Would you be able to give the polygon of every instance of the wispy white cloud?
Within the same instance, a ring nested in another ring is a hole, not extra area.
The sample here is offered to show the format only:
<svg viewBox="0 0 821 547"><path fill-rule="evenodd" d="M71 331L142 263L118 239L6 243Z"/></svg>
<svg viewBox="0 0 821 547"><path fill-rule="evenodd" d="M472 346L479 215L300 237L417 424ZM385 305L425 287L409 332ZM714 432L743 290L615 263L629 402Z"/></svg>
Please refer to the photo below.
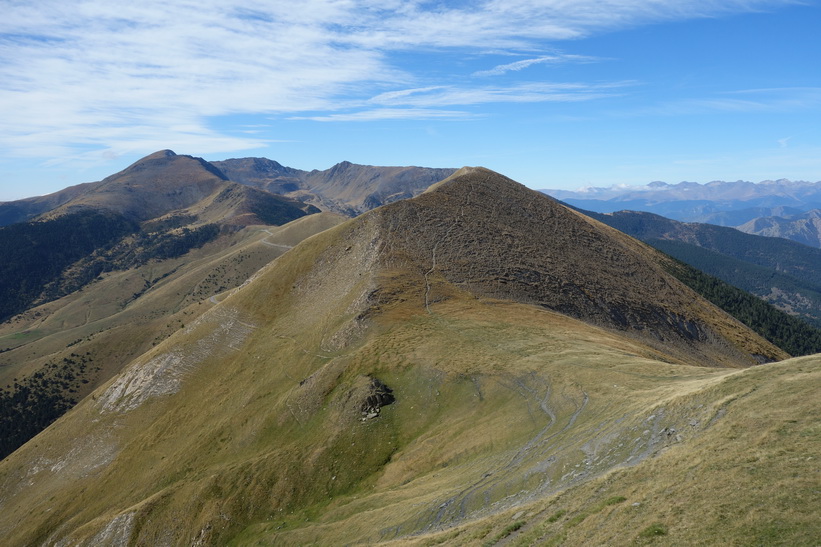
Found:
<svg viewBox="0 0 821 547"><path fill-rule="evenodd" d="M396 90L388 92L381 93L371 99L370 102L378 104L408 104L407 100L412 102L414 97L423 96L428 96L433 93L439 93L450 88L447 86L429 86L427 87Z"/></svg>
<svg viewBox="0 0 821 547"><path fill-rule="evenodd" d="M620 113L618 115L632 116L637 115L667 115L674 116L683 115L706 114L718 112L731 113L786 112L816 109L821 107L821 88L811 87L786 87L782 88L753 89L732 91L710 97L698 98L690 98L666 102Z"/></svg>
<svg viewBox="0 0 821 547"><path fill-rule="evenodd" d="M313 116L297 116L290 118L325 122L354 122L400 120L464 120L477 117L476 115L463 111L420 108L375 108L377 109L364 110L353 112Z"/></svg>
<svg viewBox="0 0 821 547"><path fill-rule="evenodd" d="M473 119L483 116L467 110L443 110L449 107L465 107L493 103L581 102L611 97L623 93L619 89L631 86L633 82L612 82L614 83L592 85L575 83L529 83L506 86L463 87L459 86L436 86L406 89L382 93L361 104L353 105L350 111L330 114L290 117L296 119L330 122L393 120L421 120L442 119L459 120Z"/></svg>
<svg viewBox="0 0 821 547"><path fill-rule="evenodd" d="M506 86L483 86L479 87L457 86L441 86L380 94L373 98L368 102L383 105L422 107L437 107L461 105L465 106L492 103L553 102L578 102L613 96L620 93L622 89L631 86L634 82L614 82L603 84L533 82L513 84Z"/></svg>
<svg viewBox="0 0 821 547"><path fill-rule="evenodd" d="M534 58L521 60L510 63L499 65L487 70L475 72L471 75L475 77L494 76L498 76L503 75L509 72L517 72L538 64L556 64L570 62L595 62L597 59L593 57L577 55L547 55Z"/></svg>
<svg viewBox="0 0 821 547"><path fill-rule="evenodd" d="M614 92L604 87L579 84L539 84L504 87L454 87L434 85L422 68L404 63L394 54L418 51L542 50L544 43L588 35L595 32L653 22L772 7L791 0L608 0L490 0L458 5L420 0L304 0L298 3L261 0L144 0L140 1L96 0L22 2L15 0L4 3L0 31L0 147L7 156L50 157L71 156L87 150L104 151L107 155L174 146L201 154L257 148L267 141L252 134L225 131L214 122L215 118L249 113L291 117L311 114L311 119L464 118L466 114L450 107L501 101L562 101L587 100ZM502 74L554 60L547 55L495 67L478 75Z"/></svg>

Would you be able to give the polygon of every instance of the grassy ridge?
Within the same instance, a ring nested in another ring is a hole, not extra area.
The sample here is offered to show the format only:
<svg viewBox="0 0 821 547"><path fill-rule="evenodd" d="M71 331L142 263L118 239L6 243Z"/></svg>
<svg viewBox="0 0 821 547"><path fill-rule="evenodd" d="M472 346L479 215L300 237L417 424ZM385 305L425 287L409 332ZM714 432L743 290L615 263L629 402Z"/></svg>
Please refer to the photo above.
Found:
<svg viewBox="0 0 821 547"><path fill-rule="evenodd" d="M812 401L806 391L818 385L817 367L806 361L800 370L780 365L754 369L758 375L739 383L745 374L668 365L636 357L637 347L594 329L527 307L492 304L486 306L438 306L436 317L421 316L343 353L316 358L304 338L282 339L259 332L249 344L249 357L258 361L253 369L237 358L216 362L170 406L167 402L140 411L129 419L153 424L130 442L141 450L125 452L99 480L101 485L117 479L131 485L127 490L110 489L101 499L80 495L63 510L114 517L121 510L136 511L140 538L157 541L169 526L205 531L208 541L236 545L377 542L445 526L448 532L407 541L418 544L552 541L633 544L663 530L679 542L731 544L752 538L783 538L783 544L796 544L817 525L803 511L813 490L794 489L795 455L813 447L811 415L792 424L778 414L798 401ZM394 389L398 401L382 409L381 417L365 422L346 404L363 372L377 376ZM609 465L628 459L644 427L661 433L660 455L630 469L596 477L594 458L611 458ZM765 504L759 504L733 484L750 473ZM32 524L55 492L46 491L30 505ZM554 394L547 399L556 421L539 409L549 387ZM189 434L183 443L173 433L182 419ZM134 472L161 479L153 484L133 481ZM792 392L790 383L773 389L789 379L805 381L803 390ZM317 392L301 391L305 379L325 387ZM663 430L673 427L687 437L678 443ZM754 511L760 525L752 530L743 512ZM773 485L769 465L785 466ZM680 523L697 522L711 514L708 528ZM549 497L550 488L569 488L566 494ZM662 400L665 421L653 424ZM724 474L745 464L751 458L733 480ZM45 524L40 537L46 539L53 525ZM776 394L779 405L761 405ZM752 429L741 417L763 424ZM682 483L689 469L698 475ZM222 513L230 518L217 529ZM89 487L88 477L74 488ZM749 436L763 434L757 445Z"/></svg>
<svg viewBox="0 0 821 547"><path fill-rule="evenodd" d="M505 545L649 545L749 545L814 546L821 537L821 526L817 518L817 448L821 442L818 408L812 403L812 394L821 384L821 359L809 357L769 366L745 370L690 396L693 400L716 404L722 412L712 427L700 436L696 444L683 442L638 466L621 469L547 499L440 533L396 543L401 545L490 544L514 521L521 524Z"/></svg>
<svg viewBox="0 0 821 547"><path fill-rule="evenodd" d="M770 540L772 531L751 528L754 522L779 525L787 541L817 533L817 523L807 518L816 486L810 472L818 462L796 459L817 450L817 413L811 396L819 387L818 358L792 361L740 371L719 366L744 366L758 347L782 354L661 270L659 253L605 226L559 209L549 221L552 247L544 260L533 252L544 247L545 237L518 237L528 230L543 229L544 222L519 222L530 191L509 185L506 192L491 191L506 183L484 170L468 170L410 206L406 202L357 218L310 237L259 271L249 283L139 357L124 371L0 464L0 533L11 543L329 545L377 542L477 544L503 542L625 545L652 541L661 535L692 544L721 540L721 545ZM567 305L587 305L593 314L574 318L549 309L540 299L508 298L542 288L530 279L561 270ZM510 270L511 261L498 257L506 238L529 244L513 257L532 262ZM471 226L470 221L498 222L504 215L468 215L493 200L496 213L506 213L506 226ZM614 309L632 310L641 303L641 315L598 324L593 320ZM386 386L394 398L374 411L375 386ZM604 272L589 269L592 254ZM658 331L643 318L656 317Z"/></svg>
<svg viewBox="0 0 821 547"><path fill-rule="evenodd" d="M0 458L4 457L40 432L132 359L155 345L212 306L211 297L238 286L265 264L302 239L339 221L335 216L312 215L284 228L248 229L240 233L226 234L210 248L179 258L173 247L166 249L171 256L132 268L109 273L94 284L63 298L40 307L13 323L0 324L0 388L0 427ZM173 219L147 228L158 232L175 228ZM169 238L157 237L149 248L164 249ZM88 366L73 366L81 353ZM281 243L269 244L273 238Z"/></svg>

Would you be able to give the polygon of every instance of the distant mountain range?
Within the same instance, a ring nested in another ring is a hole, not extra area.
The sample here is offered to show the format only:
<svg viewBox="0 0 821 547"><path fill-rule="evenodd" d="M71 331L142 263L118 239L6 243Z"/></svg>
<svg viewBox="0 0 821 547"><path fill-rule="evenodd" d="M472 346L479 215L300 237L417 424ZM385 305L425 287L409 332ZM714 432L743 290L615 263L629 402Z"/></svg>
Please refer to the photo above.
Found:
<svg viewBox="0 0 821 547"><path fill-rule="evenodd" d="M346 161L338 164L327 170L304 171L283 166L272 160L261 158L244 158L211 162L231 180L315 205L321 209L352 216L362 213L384 204L418 195L431 185L451 175L456 170L449 168L395 167L382 167L352 164Z"/></svg>
<svg viewBox="0 0 821 547"><path fill-rule="evenodd" d="M755 218L737 226L737 229L743 232L765 236L785 238L817 248L821 247L821 209L814 209L804 212L799 212L784 210L778 211L778 215Z"/></svg>
<svg viewBox="0 0 821 547"><path fill-rule="evenodd" d="M98 182L78 185L49 195L0 204L0 360L0 456L17 447L118 371L130 360L154 346L185 322L193 321L208 307L201 305L246 282L257 270L305 238L345 220L334 210L350 214L420 192L454 170L359 166L344 162L330 170L305 172L286 168L265 159L229 160L216 164L163 149ZM223 169L243 182L230 180Z"/></svg>
<svg viewBox="0 0 821 547"><path fill-rule="evenodd" d="M52 195L0 204L0 215L9 225L0 232L0 249L7 259L0 266L0 320L5 320L29 307L50 301L77 290L107 271L128 269L154 259L174 258L212 241L222 233L234 232L247 225L281 225L319 210L311 205L234 182L204 160L162 151L146 157L126 169L99 182L72 187Z"/></svg>
<svg viewBox="0 0 821 547"><path fill-rule="evenodd" d="M0 454L19 445L119 371L123 365L203 313L202 301L211 302L245 282L261 267L306 238L365 211L417 196L456 172L452 169L365 166L343 162L325 171L300 171L260 157L210 162L164 150L148 156L102 181L74 186L51 195L0 204L0 217L10 224L0 228L0 303L0 387L0 406L8 404L0 428L4 441ZM701 224L685 224L648 214L626 213L600 216L589 214L745 291L756 295L788 313L821 326L821 267L817 250L778 239L747 235L731 229ZM770 309L758 309L763 303L702 278L700 273L677 266L669 271L717 304L792 355L807 354L821 347L817 333ZM608 310L597 311L601 321L647 323L648 317L631 318L635 310ZM558 307L571 316L581 313L583 300L573 297ZM518 257L498 260L494 268L504 272ZM484 174L499 185L500 197L509 182ZM502 277L501 287L524 274ZM487 232L487 226L476 225L477 235ZM559 291L577 291L567 284ZM496 246L501 257L506 247Z"/></svg>
<svg viewBox="0 0 821 547"><path fill-rule="evenodd" d="M147 156L124 170L101 181L74 186L50 195L0 203L0 225L7 225L33 219L46 220L81 211L104 211L130 221L141 222L169 217L186 218L185 224L199 225L213 222L236 225L263 224L276 218L280 224L319 210L306 204L230 181L224 174L204 160L164 150Z"/></svg>
<svg viewBox="0 0 821 547"><path fill-rule="evenodd" d="M323 210L352 216L388 202L413 196L452 173L453 169L430 169L411 167L370 167L343 162L328 170L306 172L284 167L268 159L249 158L210 163L204 160L164 150L147 156L126 169L99 182L78 185L49 195L0 204L0 226L14 226L0 233L0 248L9 259L0 268L0 320L6 319L34 304L46 302L83 286L104 271L129 267L138 262L182 254L214 239L220 233L251 225L281 225L305 215ZM85 229L66 241L60 239L65 232L65 224ZM23 224L36 219L36 224Z"/></svg>
<svg viewBox="0 0 821 547"><path fill-rule="evenodd" d="M793 358L697 292L722 293L767 322L801 328L758 299L727 287L624 233L485 168L462 168L414 197L394 201L347 220L329 211L303 215L281 226L237 224L245 210L228 208L235 229L173 258L152 259L129 270L138 289L123 272L108 272L73 298L95 302L54 319L71 301L25 313L2 340L16 361L37 350L47 365L16 369L29 382L5 399L12 413L33 389L79 385L89 372L108 365L111 372L56 422L0 462L0 536L8 545L369 545L393 542L421 545L645 545L655 542L682 545L812 545L821 534L816 502L819 441L816 397L821 380L820 357ZM262 262L263 248L277 255L227 292L217 292L233 270ZM220 194L201 192L208 203L180 201L187 211L214 211ZM339 190L332 205L364 203L365 190L344 201ZM114 337L118 326L132 337ZM117 196L118 211L131 211Z"/></svg>
<svg viewBox="0 0 821 547"><path fill-rule="evenodd" d="M788 239L757 236L741 232L732 228L700 223L684 223L647 212L623 211L604 214L582 210L587 215L641 240L670 255L704 272L764 299L785 312L802 317L817 326L821 326L821 249L809 247Z"/></svg>
<svg viewBox="0 0 821 547"><path fill-rule="evenodd" d="M679 221L705 223L735 227L747 233L786 238L817 247L821 246L821 224L818 220L821 203L821 182L780 180L757 183L742 181L730 182L716 181L705 184L686 182L675 184L655 182L643 187L627 186L616 186L608 188L589 188L577 191L557 190L542 190L547 194L579 208L601 213L608 213L625 210L650 212Z"/></svg>

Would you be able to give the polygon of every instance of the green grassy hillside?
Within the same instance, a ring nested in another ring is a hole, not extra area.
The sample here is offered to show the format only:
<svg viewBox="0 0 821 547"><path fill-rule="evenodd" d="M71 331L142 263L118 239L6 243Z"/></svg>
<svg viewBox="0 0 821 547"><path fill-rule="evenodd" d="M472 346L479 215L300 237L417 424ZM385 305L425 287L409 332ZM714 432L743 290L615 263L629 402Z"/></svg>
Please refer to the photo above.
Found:
<svg viewBox="0 0 821 547"><path fill-rule="evenodd" d="M227 233L201 248L179 256L139 263L134 267L103 273L97 280L80 290L32 309L0 325L0 432L0 458L7 455L120 370L133 359L147 351L215 305L227 292L243 283L263 266L305 238L340 222L342 217L329 214L309 215L282 227L260 226Z"/></svg>
<svg viewBox="0 0 821 547"><path fill-rule="evenodd" d="M819 531L811 510L818 464L810 458L818 446L817 413L811 396L821 380L821 363L816 357L739 371L691 366L654 359L658 351L619 335L537 307L475 296L454 288L428 311L416 299L384 301L379 316L361 315L374 282L390 290L404 286L395 277L341 276L326 286L327 272L374 259L369 243L343 228L313 238L266 269L256 280L135 363L128 374L114 381L0 465L3 496L0 528L13 545L67 539L94 544L115 542L290 545L389 542L475 544L540 540L566 544L642 544L663 533L676 544L810 544ZM362 409L373 392L372 377L390 388L395 399L372 417Z"/></svg>
<svg viewBox="0 0 821 547"><path fill-rule="evenodd" d="M819 382L819 360L808 359L742 369L758 356L782 354L664 272L665 257L625 236L556 205L547 210L530 203L531 192L485 170L467 170L422 197L386 207L307 238L142 355L51 426L0 463L0 534L8 544L337 545L387 542L477 544L531 540L567 544L641 544L664 534L675 542L723 545L777 540L795 544L818 535L817 521L809 518L817 471L817 413L808 398ZM557 301L519 275L525 266L540 276L551 270L572 288ZM511 254L517 261L498 262L500 244L509 236L529 249L541 241L542 252ZM296 225L273 236L268 245L281 245L304 230ZM466 213L494 206L496 214L470 220ZM638 310L633 316L606 316L607 309ZM575 318L559 312L578 298ZM641 293L653 286L652 303Z"/></svg>
<svg viewBox="0 0 821 547"><path fill-rule="evenodd" d="M733 373L692 393L674 399L665 409L707 410L708 427L696 416L674 433L684 439L663 449L658 455L638 465L619 468L553 496L447 530L393 543L407 545L473 544L478 545L720 545L814 546L821 540L821 522L818 517L819 491L819 445L821 441L821 416L814 401L821 383L821 358L813 356Z"/></svg>

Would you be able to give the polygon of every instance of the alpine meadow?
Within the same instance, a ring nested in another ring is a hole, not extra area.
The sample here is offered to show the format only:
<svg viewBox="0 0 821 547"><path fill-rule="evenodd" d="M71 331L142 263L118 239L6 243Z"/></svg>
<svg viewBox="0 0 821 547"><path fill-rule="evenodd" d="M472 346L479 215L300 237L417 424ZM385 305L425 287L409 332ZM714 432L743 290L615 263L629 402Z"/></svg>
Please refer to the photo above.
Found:
<svg viewBox="0 0 821 547"><path fill-rule="evenodd" d="M96 258L128 256L77 289L47 299L4 323L4 371L18 363L14 387L33 397L59 393L71 409L0 462L0 531L9 545L270 545L337 544L674 545L815 545L821 533L817 516L821 358L795 357L684 284L686 265L629 236L486 168L463 168L425 189L414 187L353 217L306 209L308 202L360 207L408 169L341 165L336 170L371 182L340 198L341 184L327 184L311 199L292 171L289 204L297 218L276 226L246 213L256 203L234 199L231 213L209 216L214 206L225 212L226 193L244 195L217 166L166 151L148 157L26 225L35 227L66 216L106 210L135 224L117 243L106 242L68 268L72 272ZM215 225L211 239L191 242L184 253L157 254L146 235L162 226L162 240ZM153 195L149 209L93 205L120 187ZM178 180L163 195L192 197L181 205L156 199L158 181ZM213 179L213 185L192 194L180 173Z"/></svg>
<svg viewBox="0 0 821 547"><path fill-rule="evenodd" d="M810 0L73 0L8 0L0 6L0 547L468 546L473 547L821 547L821 2Z"/></svg>

